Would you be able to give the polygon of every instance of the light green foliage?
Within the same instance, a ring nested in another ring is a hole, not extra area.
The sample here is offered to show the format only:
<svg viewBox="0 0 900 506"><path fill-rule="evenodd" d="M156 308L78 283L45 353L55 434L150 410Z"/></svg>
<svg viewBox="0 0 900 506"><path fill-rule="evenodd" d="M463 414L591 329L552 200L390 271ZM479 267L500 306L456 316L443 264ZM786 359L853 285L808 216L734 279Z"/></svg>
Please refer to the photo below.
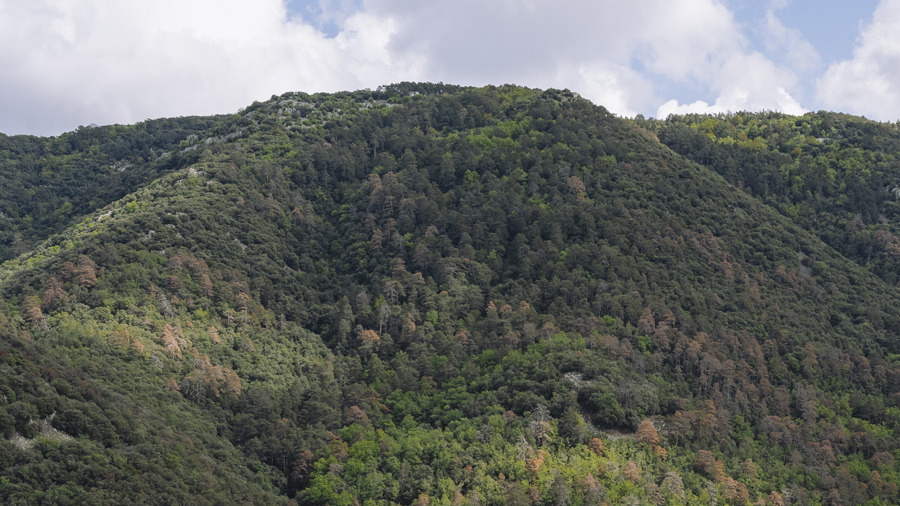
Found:
<svg viewBox="0 0 900 506"><path fill-rule="evenodd" d="M900 327L894 266L894 127L826 113L798 118L772 114L671 118L665 122L620 120L568 91L401 83L373 91L311 95L291 93L252 105L236 115L79 130L60 139L0 137L0 152L14 172L1 173L21 210L3 206L0 281L0 498L7 502L409 504L427 497L434 503L726 503L743 494L762 502L774 491L822 503L835 488L846 502L896 503L900 460L896 332ZM660 444L632 440L640 424L659 428Z"/></svg>

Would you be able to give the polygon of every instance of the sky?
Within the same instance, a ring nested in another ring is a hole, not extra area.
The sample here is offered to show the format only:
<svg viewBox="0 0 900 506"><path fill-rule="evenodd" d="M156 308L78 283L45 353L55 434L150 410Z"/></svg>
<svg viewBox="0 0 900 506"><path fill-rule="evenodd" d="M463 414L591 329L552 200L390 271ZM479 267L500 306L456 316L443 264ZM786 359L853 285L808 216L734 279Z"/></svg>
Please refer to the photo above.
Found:
<svg viewBox="0 0 900 506"><path fill-rule="evenodd" d="M254 101L291 91L322 92L363 89L403 81L425 81L477 86L515 84L539 88L567 88L621 116L666 117L670 114L772 110L795 114L827 109L893 122L900 120L900 0L152 0L0 0L0 133L55 135L89 124L133 123L151 118L236 112Z"/></svg>

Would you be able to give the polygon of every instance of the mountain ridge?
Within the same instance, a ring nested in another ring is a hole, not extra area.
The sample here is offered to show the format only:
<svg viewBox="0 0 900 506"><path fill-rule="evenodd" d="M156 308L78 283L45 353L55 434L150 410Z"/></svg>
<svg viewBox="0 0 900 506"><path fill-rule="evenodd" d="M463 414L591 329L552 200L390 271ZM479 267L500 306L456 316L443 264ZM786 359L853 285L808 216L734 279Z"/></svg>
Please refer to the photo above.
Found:
<svg viewBox="0 0 900 506"><path fill-rule="evenodd" d="M224 486L203 489L183 446L167 456L142 455L147 469L187 470L178 494L159 483L175 501L413 502L418 501L665 501L823 500L834 494L848 503L896 498L895 442L898 313L895 288L830 247L787 215L740 190L713 169L698 165L666 148L665 126L620 119L566 91L506 87L477 89L406 83L374 92L311 96L291 94L253 105L218 127L218 141L178 141L177 170L156 178L1 267L0 290L6 300L3 367L17 371L7 383L4 410L4 496L24 500L42 488L74 501L87 498L66 477L42 482L22 470L61 462L57 451L89 448L113 462L136 443L170 446L177 436L157 436L157 411L181 421L190 412L207 428L179 422L200 459L218 453L246 499ZM89 430L84 419L104 428L119 417L116 402L87 400L79 381L117 397L136 394L156 406L144 435L117 423L103 433ZM53 443L34 437L40 456L11 448L13 435L36 436L31 420L42 420L76 439ZM141 474L115 463L124 481L98 479L95 486L115 497L149 500L120 488ZM86 373L116 365L109 378L141 378L143 388L123 387ZM639 429L635 440L608 438L598 428ZM68 386L54 379L47 368L66 370ZM67 367L41 367L40 354Z"/></svg>

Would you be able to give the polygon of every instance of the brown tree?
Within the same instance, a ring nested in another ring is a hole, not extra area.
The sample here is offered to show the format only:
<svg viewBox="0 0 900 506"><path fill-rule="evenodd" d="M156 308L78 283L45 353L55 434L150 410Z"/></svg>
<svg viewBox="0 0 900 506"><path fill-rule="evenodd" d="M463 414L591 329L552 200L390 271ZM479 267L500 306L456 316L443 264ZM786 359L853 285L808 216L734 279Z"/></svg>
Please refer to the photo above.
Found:
<svg viewBox="0 0 900 506"><path fill-rule="evenodd" d="M377 348L380 343L380 338L375 331L370 329L367 329L360 332L359 337L364 346L373 347Z"/></svg>
<svg viewBox="0 0 900 506"><path fill-rule="evenodd" d="M65 291L62 287L62 283L55 277L48 278L48 288L43 294L41 298L42 309L49 312L63 305L67 302L67 295Z"/></svg>
<svg viewBox="0 0 900 506"><path fill-rule="evenodd" d="M181 358L181 349L175 334L175 331L171 324L166 324L163 328L160 338L160 344L167 353L176 358Z"/></svg>
<svg viewBox="0 0 900 506"><path fill-rule="evenodd" d="M84 255L80 255L78 261L78 263L73 272L73 279L77 285L83 288L92 288L97 282L96 272L97 266L90 258Z"/></svg>
<svg viewBox="0 0 900 506"><path fill-rule="evenodd" d="M221 343L221 339L218 331L216 327L214 326L210 326L207 331L209 337L212 342L216 344L220 344Z"/></svg>
<svg viewBox="0 0 900 506"><path fill-rule="evenodd" d="M713 473L716 460L712 453L707 450L700 450L697 455L697 459L695 465L695 469L699 472L709 475Z"/></svg>
<svg viewBox="0 0 900 506"><path fill-rule="evenodd" d="M588 448L598 456L602 456L605 450L603 442L598 438L592 438L588 444Z"/></svg>
<svg viewBox="0 0 900 506"><path fill-rule="evenodd" d="M645 419L640 425L635 435L635 439L638 443L647 444L652 446L659 445L660 441L657 429L655 427L650 421Z"/></svg>
<svg viewBox="0 0 900 506"><path fill-rule="evenodd" d="M638 321L638 330L642 333L649 336L655 331L656 325L654 317L651 308L645 308L641 316Z"/></svg>
<svg viewBox="0 0 900 506"><path fill-rule="evenodd" d="M23 315L25 320L34 326L38 326L45 325L44 315L41 308L41 300L36 296L26 296L23 302Z"/></svg>
<svg viewBox="0 0 900 506"><path fill-rule="evenodd" d="M70 261L65 261L62 265L60 269L60 277L64 280L62 281L67 281L71 280L74 275L75 269L74 263Z"/></svg>
<svg viewBox="0 0 900 506"><path fill-rule="evenodd" d="M571 195L575 196L577 202L584 202L585 200L586 188L582 180L576 176L570 176L567 181L569 192Z"/></svg>
<svg viewBox="0 0 900 506"><path fill-rule="evenodd" d="M391 261L391 271L392 275L395 279L402 280L407 273L405 261L402 258L398 257Z"/></svg>
<svg viewBox="0 0 900 506"><path fill-rule="evenodd" d="M384 293L386 298L391 301L392 304L398 304L399 295L401 294L401 287L397 281L391 280L387 280L384 285Z"/></svg>
<svg viewBox="0 0 900 506"><path fill-rule="evenodd" d="M249 295L245 292L241 292L234 296L239 309L242 311L248 311L251 300Z"/></svg>
<svg viewBox="0 0 900 506"><path fill-rule="evenodd" d="M663 460L667 460L668 456L668 451L661 446L657 445L651 445L651 451L658 459Z"/></svg>
<svg viewBox="0 0 900 506"><path fill-rule="evenodd" d="M165 388L171 392L176 392L174 393L180 392L180 388L174 377L169 377L165 384Z"/></svg>
<svg viewBox="0 0 900 506"><path fill-rule="evenodd" d="M765 502L766 506L784 506L785 504L783 496L777 491L773 491L766 497Z"/></svg>
<svg viewBox="0 0 900 506"><path fill-rule="evenodd" d="M406 321L402 329L402 336L404 341L408 341L412 339L416 333L417 327L412 313L408 313Z"/></svg>
<svg viewBox="0 0 900 506"><path fill-rule="evenodd" d="M633 483L637 483L641 480L642 476L641 472L637 465L632 461L628 461L622 473L623 478Z"/></svg>
<svg viewBox="0 0 900 506"><path fill-rule="evenodd" d="M214 294L214 286L208 274L202 274L198 283L203 293L208 297L212 297Z"/></svg>
<svg viewBox="0 0 900 506"><path fill-rule="evenodd" d="M534 481L537 473L541 468L545 462L546 454L544 450L540 449L533 458L526 459L526 469L531 473L532 477L532 481Z"/></svg>
<svg viewBox="0 0 900 506"><path fill-rule="evenodd" d="M309 476L309 475L313 469L313 465L315 462L315 456L311 450L308 449L304 450L293 464L291 474L294 479L304 479Z"/></svg>
<svg viewBox="0 0 900 506"><path fill-rule="evenodd" d="M723 494L727 499L729 504L748 504L750 499L749 496L749 491L745 485L729 477L724 477L724 487Z"/></svg>

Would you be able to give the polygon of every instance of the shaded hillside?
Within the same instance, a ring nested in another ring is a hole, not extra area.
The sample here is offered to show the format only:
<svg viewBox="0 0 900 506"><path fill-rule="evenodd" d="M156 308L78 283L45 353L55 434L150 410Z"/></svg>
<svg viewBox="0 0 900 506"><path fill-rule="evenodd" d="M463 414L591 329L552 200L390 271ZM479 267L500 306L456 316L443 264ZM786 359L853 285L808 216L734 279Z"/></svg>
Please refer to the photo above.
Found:
<svg viewBox="0 0 900 506"><path fill-rule="evenodd" d="M727 116L674 116L663 122L648 122L648 127L657 132L661 141L677 152L716 171L733 184L748 191L817 235L828 244L888 282L896 285L900 279L900 161L900 130L896 124L878 123L861 118L837 113L820 112L797 117L773 113L763 114L744 113Z"/></svg>
<svg viewBox="0 0 900 506"><path fill-rule="evenodd" d="M619 119L569 92L511 87L476 89L406 83L369 92L275 97L218 122L219 142L186 141L188 153L127 196L89 214L0 269L0 292L6 301L0 348L1 495L7 500L196 502L409 503L420 501L463 503L696 503L760 501L774 503L897 501L899 311L896 289L821 241L819 229L808 230L710 170L673 152L635 122Z"/></svg>
<svg viewBox="0 0 900 506"><path fill-rule="evenodd" d="M80 217L124 196L169 170L191 163L190 152L178 149L186 147L189 139L210 138L213 126L224 122L223 118L208 117L153 120L131 126L81 127L75 131L51 139L20 135L12 137L0 134L0 262L27 251L38 242L70 225Z"/></svg>

